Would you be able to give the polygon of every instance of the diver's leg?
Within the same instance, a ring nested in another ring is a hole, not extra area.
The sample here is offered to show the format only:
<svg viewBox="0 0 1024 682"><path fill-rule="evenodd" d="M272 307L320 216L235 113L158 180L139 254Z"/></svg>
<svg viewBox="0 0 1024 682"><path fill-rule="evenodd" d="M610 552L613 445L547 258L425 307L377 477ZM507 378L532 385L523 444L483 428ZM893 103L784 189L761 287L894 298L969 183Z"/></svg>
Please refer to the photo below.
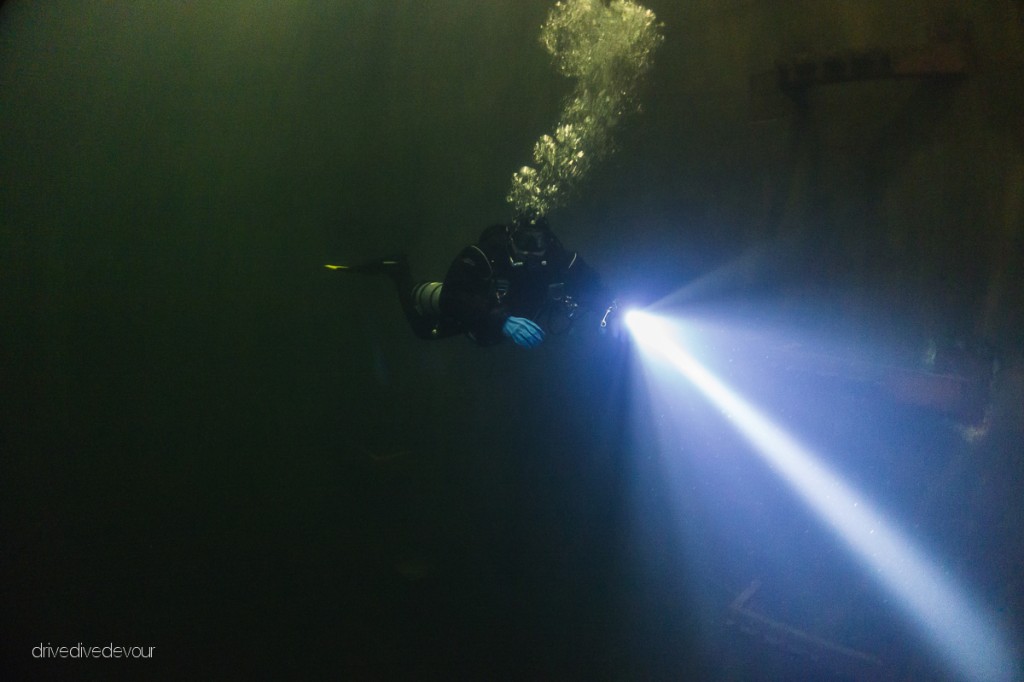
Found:
<svg viewBox="0 0 1024 682"><path fill-rule="evenodd" d="M384 271L394 282L403 312L413 332L419 339L432 340L438 337L436 333L436 320L430 317L425 316L417 309L413 297L414 284L411 275L411 271L406 258L402 256L393 260L393 263L388 265Z"/></svg>
<svg viewBox="0 0 1024 682"><path fill-rule="evenodd" d="M413 297L414 285L408 260L404 254L392 257L379 258L354 265L328 265L327 267L336 271L372 275L380 274L387 275L394 283L403 312L413 332L418 338L429 340L440 338L435 318L422 315L415 305Z"/></svg>
<svg viewBox="0 0 1024 682"><path fill-rule="evenodd" d="M403 269L408 270L407 258L403 255L393 257L377 258L354 265L337 265L329 264L324 267L339 272L346 272L356 274L388 274L394 271Z"/></svg>

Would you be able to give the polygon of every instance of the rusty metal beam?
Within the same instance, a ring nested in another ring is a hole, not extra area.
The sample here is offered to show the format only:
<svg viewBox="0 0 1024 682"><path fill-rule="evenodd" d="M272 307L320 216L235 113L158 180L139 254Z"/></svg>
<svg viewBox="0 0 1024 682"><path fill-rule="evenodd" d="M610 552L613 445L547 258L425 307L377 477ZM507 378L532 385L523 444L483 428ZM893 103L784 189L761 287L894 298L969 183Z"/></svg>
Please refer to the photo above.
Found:
<svg viewBox="0 0 1024 682"><path fill-rule="evenodd" d="M970 41L964 36L920 47L903 49L846 50L828 54L810 54L777 60L774 69L753 74L750 78L751 105L754 120L780 117L791 112L793 100L802 101L808 89L827 85L877 80L915 79L920 80L954 80L966 77L972 70L972 49Z"/></svg>
<svg viewBox="0 0 1024 682"><path fill-rule="evenodd" d="M874 655L847 647L793 627L758 613L747 607L747 603L760 588L760 580L754 580L730 605L727 623L764 644L781 650L790 655L799 657L818 666L860 681L872 681L883 679L886 671L882 661Z"/></svg>
<svg viewBox="0 0 1024 682"><path fill-rule="evenodd" d="M868 80L910 78L959 78L967 75L970 67L969 52L966 41L961 40L906 50L883 50L849 51L820 56L801 57L777 61L775 70L779 88L786 93L814 86Z"/></svg>

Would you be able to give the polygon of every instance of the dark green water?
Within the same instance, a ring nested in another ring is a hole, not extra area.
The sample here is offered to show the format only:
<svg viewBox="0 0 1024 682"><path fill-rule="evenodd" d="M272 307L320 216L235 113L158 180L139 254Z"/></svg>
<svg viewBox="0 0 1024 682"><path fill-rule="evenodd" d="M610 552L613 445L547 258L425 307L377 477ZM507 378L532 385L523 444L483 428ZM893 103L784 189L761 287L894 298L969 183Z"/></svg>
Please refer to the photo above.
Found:
<svg viewBox="0 0 1024 682"><path fill-rule="evenodd" d="M721 614L753 577L779 576L772 608L777 618L883 654L909 680L931 674L929 655L885 641L905 628L857 574L828 583L843 554L806 541L811 522L764 471L729 466L675 491L662 488L626 427L631 407L641 406L621 350L584 335L554 339L532 354L512 348L479 349L463 338L424 344L411 336L386 281L333 279L321 266L405 250L418 277L440 278L452 256L488 224L511 217L505 199L513 171L530 162L531 145L556 121L569 85L553 71L537 35L551 3L519 0L155 3L6 1L0 9L0 422L4 663L22 678L398 678L414 673L533 679L775 679L759 659L731 650ZM801 4L651 2L667 37L639 98L645 110L617 131L618 149L551 221L617 291L649 302L694 282L692 304L805 312L804 326L916 356L929 343L990 344L1002 357L991 438L971 449L947 416L814 385L804 394L835 401L832 416L804 415L839 443L867 419L879 419L879 447L866 457L849 443L835 446L858 481L902 512L1019 629L1021 601L1020 467L1024 162L1021 24L1013 6L980 1L967 10L925 0L894 7L880 0L849 10L811 10ZM963 83L889 81L822 88L807 111L755 117L749 78L794 52L924 44L947 26L971 25L978 66ZM32 646L155 645L153 661L39 661ZM712 428L708 448L738 453L742 447Z"/></svg>

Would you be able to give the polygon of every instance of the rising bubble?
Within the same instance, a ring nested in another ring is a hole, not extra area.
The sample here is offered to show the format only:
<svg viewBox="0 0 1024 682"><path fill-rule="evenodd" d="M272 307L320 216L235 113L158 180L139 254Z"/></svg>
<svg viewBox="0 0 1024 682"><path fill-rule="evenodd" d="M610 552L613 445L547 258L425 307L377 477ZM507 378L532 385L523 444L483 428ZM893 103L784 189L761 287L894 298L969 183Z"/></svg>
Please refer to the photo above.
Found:
<svg viewBox="0 0 1024 682"><path fill-rule="evenodd" d="M551 55L556 69L576 82L553 133L542 135L533 147L533 166L525 166L513 175L512 186L507 199L518 214L542 215L563 204L596 163L613 150L611 131L624 114L637 110L636 92L642 76L650 69L654 52L663 39L653 12L627 0L566 0L555 4L542 28L540 40Z"/></svg>

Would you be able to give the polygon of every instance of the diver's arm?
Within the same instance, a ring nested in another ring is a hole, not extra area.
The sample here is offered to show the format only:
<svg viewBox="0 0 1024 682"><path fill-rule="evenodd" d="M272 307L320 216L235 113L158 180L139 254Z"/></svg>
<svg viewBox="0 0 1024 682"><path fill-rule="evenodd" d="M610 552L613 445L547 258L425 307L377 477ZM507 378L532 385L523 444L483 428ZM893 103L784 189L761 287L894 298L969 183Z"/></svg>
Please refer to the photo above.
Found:
<svg viewBox="0 0 1024 682"><path fill-rule="evenodd" d="M566 281L572 296L581 306L594 310L603 309L611 303L612 299L611 293L604 287L597 272L591 267L576 252L568 252L566 256Z"/></svg>
<svg viewBox="0 0 1024 682"><path fill-rule="evenodd" d="M496 305L491 299L489 288L490 266L482 252L474 247L468 247L453 261L446 275L441 295L440 304L442 312L458 321L482 342L499 341L502 337L502 329L510 314L505 306Z"/></svg>
<svg viewBox="0 0 1024 682"><path fill-rule="evenodd" d="M614 338L620 335L621 320L620 315L621 307L613 292L604 287L597 272L575 253L571 253L568 258L565 271L568 290L574 301L591 314L599 318L599 327L602 334L610 332Z"/></svg>

